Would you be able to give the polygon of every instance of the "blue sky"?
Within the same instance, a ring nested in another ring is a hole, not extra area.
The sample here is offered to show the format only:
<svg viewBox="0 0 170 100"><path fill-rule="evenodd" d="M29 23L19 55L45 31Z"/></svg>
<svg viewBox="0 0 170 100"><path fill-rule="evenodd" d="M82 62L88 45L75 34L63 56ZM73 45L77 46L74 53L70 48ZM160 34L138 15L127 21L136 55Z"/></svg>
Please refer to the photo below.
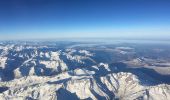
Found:
<svg viewBox="0 0 170 100"><path fill-rule="evenodd" d="M165 38L170 37L170 0L0 0L0 39L29 39L60 38L95 37L132 38Z"/></svg>

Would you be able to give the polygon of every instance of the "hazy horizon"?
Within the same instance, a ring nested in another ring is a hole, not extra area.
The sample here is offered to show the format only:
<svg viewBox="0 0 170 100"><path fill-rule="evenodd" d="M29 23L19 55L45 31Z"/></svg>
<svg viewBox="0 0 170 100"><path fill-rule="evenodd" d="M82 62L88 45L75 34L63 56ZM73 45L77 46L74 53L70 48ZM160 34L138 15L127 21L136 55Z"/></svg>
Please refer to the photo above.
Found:
<svg viewBox="0 0 170 100"><path fill-rule="evenodd" d="M51 0L14 0L16 1L8 0L4 0L6 1L1 1L0 6L0 40L5 40L38 39L42 39L65 38L117 38L150 39L165 39L170 37L170 15L169 11L170 7L170 1L166 0L121 0L71 0L73 1L67 0L55 0L57 1Z"/></svg>

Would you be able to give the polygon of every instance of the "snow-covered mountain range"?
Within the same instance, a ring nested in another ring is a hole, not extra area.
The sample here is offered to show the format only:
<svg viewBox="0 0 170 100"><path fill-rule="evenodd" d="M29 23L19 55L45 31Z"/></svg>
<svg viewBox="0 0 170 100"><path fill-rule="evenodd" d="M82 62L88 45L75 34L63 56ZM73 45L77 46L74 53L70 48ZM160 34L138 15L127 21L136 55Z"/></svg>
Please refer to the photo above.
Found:
<svg viewBox="0 0 170 100"><path fill-rule="evenodd" d="M165 68L166 68L166 73L169 73L170 67L167 63L169 62L168 55L163 53L170 49L165 48L164 51L158 51L152 52L154 54L147 57L146 51L142 52L138 49L140 48L135 45L124 46L124 44L120 45L107 45L91 43L62 42L13 42L15 43L7 42L2 42L0 45L0 100L77 100L81 99L96 100L170 100L170 89L169 80L164 78L169 78L169 74L163 75ZM158 52L164 57L159 57L159 55L154 55ZM150 48L147 53L151 52L150 50L154 50L156 49ZM161 66L159 65L163 65L166 64L166 67ZM153 76L157 74L157 77Z"/></svg>

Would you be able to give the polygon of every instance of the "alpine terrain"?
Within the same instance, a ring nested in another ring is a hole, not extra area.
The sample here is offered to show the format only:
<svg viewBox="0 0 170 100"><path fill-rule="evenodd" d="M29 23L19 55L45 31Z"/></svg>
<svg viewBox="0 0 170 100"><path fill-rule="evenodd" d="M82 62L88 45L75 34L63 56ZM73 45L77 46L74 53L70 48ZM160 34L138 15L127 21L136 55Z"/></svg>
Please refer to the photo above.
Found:
<svg viewBox="0 0 170 100"><path fill-rule="evenodd" d="M0 100L78 100L82 99L86 100L170 100L170 52L170 47L168 47L168 44L124 43L114 43L78 42L72 42L66 41L56 42L50 41L52 42L39 41L41 42L33 41L34 42L26 41L27 42L21 41L5 41L0 43Z"/></svg>

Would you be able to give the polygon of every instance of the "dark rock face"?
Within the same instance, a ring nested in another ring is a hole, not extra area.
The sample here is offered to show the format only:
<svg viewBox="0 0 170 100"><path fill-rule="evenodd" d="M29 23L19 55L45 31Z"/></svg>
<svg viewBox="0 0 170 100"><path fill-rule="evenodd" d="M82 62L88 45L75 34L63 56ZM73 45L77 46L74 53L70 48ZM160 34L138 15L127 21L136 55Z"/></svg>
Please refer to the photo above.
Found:
<svg viewBox="0 0 170 100"><path fill-rule="evenodd" d="M75 93L71 93L71 92L65 89L62 88L60 89L56 92L57 96L57 100L79 100L79 99Z"/></svg>
<svg viewBox="0 0 170 100"><path fill-rule="evenodd" d="M10 88L6 87L0 87L0 93L2 93Z"/></svg>

